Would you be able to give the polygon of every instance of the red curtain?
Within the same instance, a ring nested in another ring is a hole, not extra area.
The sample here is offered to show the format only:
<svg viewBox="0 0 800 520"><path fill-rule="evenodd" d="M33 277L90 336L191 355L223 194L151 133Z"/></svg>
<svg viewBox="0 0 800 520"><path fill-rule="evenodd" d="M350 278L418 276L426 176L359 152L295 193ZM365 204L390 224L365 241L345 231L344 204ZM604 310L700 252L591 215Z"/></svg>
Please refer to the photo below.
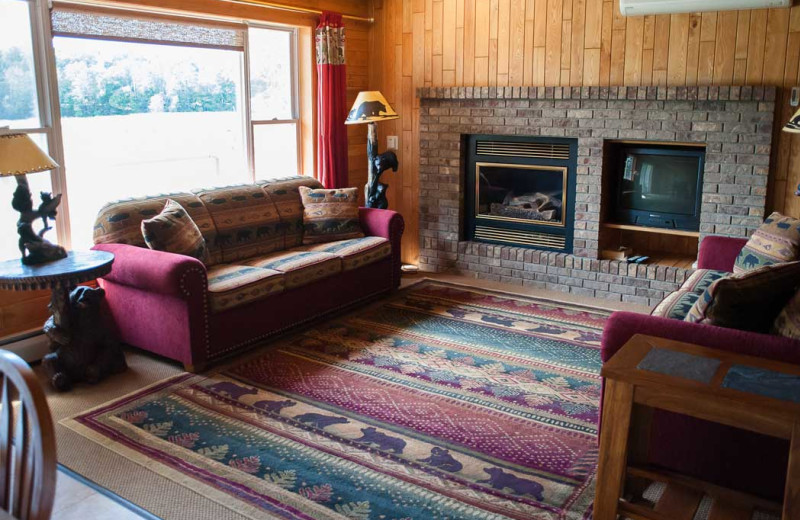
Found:
<svg viewBox="0 0 800 520"><path fill-rule="evenodd" d="M315 36L318 79L317 106L318 125L317 177L326 188L340 188L348 186L348 148L346 128L344 124L348 111L346 102L345 45L345 31L341 14L323 11Z"/></svg>

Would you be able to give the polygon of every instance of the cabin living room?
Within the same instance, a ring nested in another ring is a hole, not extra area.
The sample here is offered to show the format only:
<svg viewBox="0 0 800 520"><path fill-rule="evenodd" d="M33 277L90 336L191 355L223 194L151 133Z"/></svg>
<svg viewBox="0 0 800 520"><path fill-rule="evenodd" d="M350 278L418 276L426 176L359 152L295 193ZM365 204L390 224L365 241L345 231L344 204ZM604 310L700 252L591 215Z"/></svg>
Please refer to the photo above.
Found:
<svg viewBox="0 0 800 520"><path fill-rule="evenodd" d="M800 520L800 19L800 3L787 0L0 0L0 200L5 239L0 246L0 519L282 519Z"/></svg>

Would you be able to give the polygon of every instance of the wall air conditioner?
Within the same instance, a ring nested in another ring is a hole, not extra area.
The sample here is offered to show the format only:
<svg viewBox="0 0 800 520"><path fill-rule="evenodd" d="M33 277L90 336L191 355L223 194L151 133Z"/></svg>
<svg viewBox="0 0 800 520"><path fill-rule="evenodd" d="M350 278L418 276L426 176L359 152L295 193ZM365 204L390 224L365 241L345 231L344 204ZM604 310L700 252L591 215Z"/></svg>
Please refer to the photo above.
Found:
<svg viewBox="0 0 800 520"><path fill-rule="evenodd" d="M619 0L620 13L625 16L636 16L656 14L689 13L694 12L772 8L791 7L793 0Z"/></svg>

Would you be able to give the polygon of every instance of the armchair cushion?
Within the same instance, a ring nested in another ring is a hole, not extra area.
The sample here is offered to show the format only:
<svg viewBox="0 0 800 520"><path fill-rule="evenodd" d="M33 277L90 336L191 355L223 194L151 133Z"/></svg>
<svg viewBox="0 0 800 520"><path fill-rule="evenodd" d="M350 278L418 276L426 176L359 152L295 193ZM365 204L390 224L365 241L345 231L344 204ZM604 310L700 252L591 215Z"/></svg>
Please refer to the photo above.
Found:
<svg viewBox="0 0 800 520"><path fill-rule="evenodd" d="M150 219L142 220L141 225L142 234L145 242L150 249L191 256L205 263L208 259L208 252L205 240L197 226L182 206L172 199L168 199L164 208L159 214Z"/></svg>
<svg viewBox="0 0 800 520"><path fill-rule="evenodd" d="M242 265L230 265L222 264L208 269L208 286L209 306L212 312L219 312L263 298L269 295L281 292L285 289L284 274L274 270Z"/></svg>
<svg viewBox="0 0 800 520"><path fill-rule="evenodd" d="M663 300L659 304L651 313L650 315L679 320L684 320L695 303L700 297L702 293L689 290L679 290L671 293Z"/></svg>
<svg viewBox="0 0 800 520"><path fill-rule="evenodd" d="M680 291L688 291L701 294L715 281L729 275L729 272L710 269L696 269L690 276L680 287Z"/></svg>
<svg viewBox="0 0 800 520"><path fill-rule="evenodd" d="M281 251L246 260L245 265L278 271L284 273L285 288L289 289L302 286L323 278L342 272L342 261L338 256L323 252L301 251Z"/></svg>
<svg viewBox="0 0 800 520"><path fill-rule="evenodd" d="M301 250L330 253L339 257L342 259L342 271L348 271L378 261L391 255L391 246L389 240L381 237L368 236L370 237L359 238L326 243L308 246L303 246L296 250Z"/></svg>
<svg viewBox="0 0 800 520"><path fill-rule="evenodd" d="M740 273L766 265L797 260L800 249L800 220L773 212L755 232L742 249L735 262L733 272Z"/></svg>
<svg viewBox="0 0 800 520"><path fill-rule="evenodd" d="M365 236L360 224L358 201L358 188L334 189L312 189L301 185L299 189L304 209L303 217L304 229L303 244L310 244L358 238Z"/></svg>
<svg viewBox="0 0 800 520"><path fill-rule="evenodd" d="M779 314L773 326L772 333L797 340L800 340L800 292L798 292L789 301Z"/></svg>
<svg viewBox="0 0 800 520"><path fill-rule="evenodd" d="M768 332L780 311L796 291L800 281L800 262L791 262L764 266L755 270L733 275L713 282L693 306L685 320L693 323L707 323L723 327L762 332Z"/></svg>

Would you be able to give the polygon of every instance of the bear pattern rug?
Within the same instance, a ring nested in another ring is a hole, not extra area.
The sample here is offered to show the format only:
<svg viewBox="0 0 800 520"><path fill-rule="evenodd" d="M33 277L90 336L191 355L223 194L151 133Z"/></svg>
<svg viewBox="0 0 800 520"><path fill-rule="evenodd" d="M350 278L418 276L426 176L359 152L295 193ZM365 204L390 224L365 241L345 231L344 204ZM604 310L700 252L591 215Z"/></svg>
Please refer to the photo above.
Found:
<svg viewBox="0 0 800 520"><path fill-rule="evenodd" d="M425 281L384 302L276 341L229 369L213 375L180 375L67 420L63 424L164 475L196 490L245 516L253 518L393 520L428 519L590 519L597 459L597 427L601 389L599 344L608 311L429 281Z"/></svg>

